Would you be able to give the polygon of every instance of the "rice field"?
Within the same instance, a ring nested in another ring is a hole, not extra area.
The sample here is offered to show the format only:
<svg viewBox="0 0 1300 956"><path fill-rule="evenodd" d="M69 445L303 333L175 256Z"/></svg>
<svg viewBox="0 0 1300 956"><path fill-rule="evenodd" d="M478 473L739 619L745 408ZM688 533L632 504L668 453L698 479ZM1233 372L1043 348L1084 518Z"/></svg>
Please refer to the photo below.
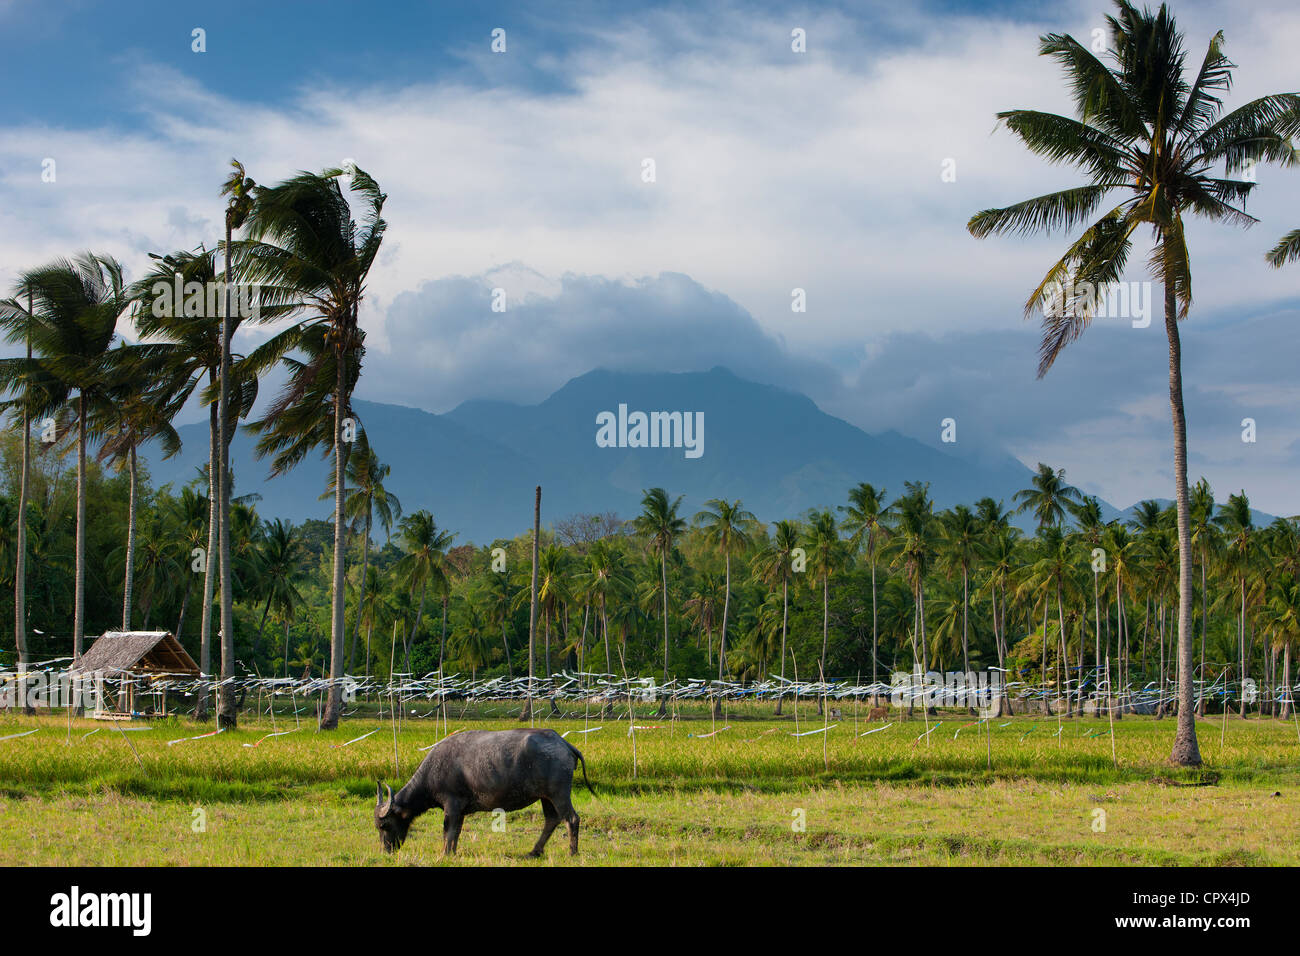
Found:
<svg viewBox="0 0 1300 956"><path fill-rule="evenodd" d="M577 785L574 802L582 819L581 854L570 861L563 838L553 838L541 865L723 865L950 864L1115 865L1300 864L1294 821L1300 811L1300 734L1294 722L1210 718L1198 724L1204 767L1180 772L1166 763L1174 722L1128 716L1114 725L1114 742L1107 720L1015 717L981 723L960 712L873 724L847 713L828 721L809 708L799 723L756 713L679 720L637 716L632 736L627 717L535 720L564 734L584 752L597 797ZM238 730L211 735L215 727L178 719L122 726L50 715L0 721L0 865L540 865L524 858L540 827L539 807L511 814L495 828L490 814L469 817L454 862L441 859L439 811L418 820L406 845L391 858L382 853L371 819L376 781L405 782L429 747L450 731L518 727L519 721L449 715L447 721L355 719L328 733L286 715L242 722Z"/></svg>

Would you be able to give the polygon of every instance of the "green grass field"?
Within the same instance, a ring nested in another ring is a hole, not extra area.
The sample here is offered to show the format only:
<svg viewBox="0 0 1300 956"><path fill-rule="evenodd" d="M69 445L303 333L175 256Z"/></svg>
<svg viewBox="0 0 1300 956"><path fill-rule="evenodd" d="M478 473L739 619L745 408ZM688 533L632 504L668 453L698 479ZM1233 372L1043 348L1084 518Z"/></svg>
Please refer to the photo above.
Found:
<svg viewBox="0 0 1300 956"><path fill-rule="evenodd" d="M467 819L456 864L531 865L961 864L1104 865L1300 864L1294 821L1300 814L1300 740L1295 723L1265 720L1209 719L1198 724L1205 766L1198 772L1176 771L1165 764L1174 722L1130 717L1115 724L1115 764L1107 721L1024 717L995 719L986 733L965 714L940 714L928 737L921 715L865 737L857 734L884 726L855 720L849 711L826 733L794 738L794 720L771 720L770 707L718 721L636 719L635 758L627 720L542 719L584 751L597 798L575 787L575 803L582 818L581 853L570 861L561 828L541 862L524 859L540 828L540 808L510 814L499 831L487 813ZM245 720L238 731L167 745L215 728L172 718L123 733L108 723L49 716L0 718L0 736L38 731L0 741L0 865L423 865L441 863L439 811L417 820L408 843L393 857L382 854L372 821L375 780L403 783L444 730L441 720L409 720L397 732L395 774L393 725L372 718L352 720L333 733L288 718ZM453 708L446 729L514 727L518 721L458 718ZM819 729L823 723L805 703L800 730Z"/></svg>

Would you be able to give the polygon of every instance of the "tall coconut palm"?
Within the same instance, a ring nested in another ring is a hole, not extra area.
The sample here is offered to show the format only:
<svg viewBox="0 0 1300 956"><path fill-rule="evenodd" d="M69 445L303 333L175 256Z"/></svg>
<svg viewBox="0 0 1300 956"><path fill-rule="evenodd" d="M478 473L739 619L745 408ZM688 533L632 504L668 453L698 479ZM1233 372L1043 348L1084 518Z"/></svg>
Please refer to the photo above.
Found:
<svg viewBox="0 0 1300 956"><path fill-rule="evenodd" d="M826 671L828 643L829 605L829 579L841 567L844 551L844 544L839 535L839 528L830 510L823 510L810 514L804 538L808 556L808 567L814 577L820 580L823 600L823 641L819 663L823 681L827 676Z"/></svg>
<svg viewBox="0 0 1300 956"><path fill-rule="evenodd" d="M707 663L711 667L713 663L713 633L719 622L723 600L724 584L722 577L712 570L703 569L696 576L688 597L683 603L683 613L686 619L704 633Z"/></svg>
<svg viewBox="0 0 1300 956"><path fill-rule="evenodd" d="M1281 648L1284 658L1282 685L1284 694L1279 715L1284 720L1291 716L1294 707L1293 690L1291 678L1291 664L1295 651L1300 648L1300 582L1293 580L1277 580L1270 588L1265 613L1266 619L1273 629L1275 650Z"/></svg>
<svg viewBox="0 0 1300 956"><path fill-rule="evenodd" d="M401 504L396 495L388 491L384 484L391 472L391 466L381 462L369 443L367 432L363 429L358 432L355 446L347 458L346 478L349 489L345 499L345 515L354 533L359 526L362 537L362 555L361 580L365 581L369 564L371 530L376 515L386 537L390 535L393 524L401 515ZM355 619L352 637L348 645L346 670L352 671L361 620L359 613ZM322 500L334 497L334 477L331 473L326 491L321 495Z"/></svg>
<svg viewBox="0 0 1300 956"><path fill-rule="evenodd" d="M667 571L668 558L677 539L686 530L686 522L677 514L683 495L671 501L664 489L656 487L643 492L642 512L633 519L633 525L638 533L647 538L652 553L657 554L660 560L664 649L663 660L663 681L668 682L669 628Z"/></svg>
<svg viewBox="0 0 1300 956"><path fill-rule="evenodd" d="M743 553L751 541L748 529L756 519L753 514L744 509L741 500L710 499L703 510L697 513L694 520L701 527L705 541L723 554L725 566L724 601L720 635L718 680L722 680L725 668L727 636L731 591L731 560L734 555Z"/></svg>
<svg viewBox="0 0 1300 956"><path fill-rule="evenodd" d="M448 585L447 552L457 534L440 529L431 513L422 509L403 517L399 524L399 540L407 552L398 562L395 569L409 592L414 594L418 591L418 610L404 645L405 670L410 671L410 652L411 644L419 630L428 591L431 585L436 594Z"/></svg>
<svg viewBox="0 0 1300 956"><path fill-rule="evenodd" d="M493 625L500 628L504 656L508 675L513 677L507 629L511 619L512 598L508 571L499 571L489 575L486 588L487 594L486 612Z"/></svg>
<svg viewBox="0 0 1300 956"><path fill-rule="evenodd" d="M924 582L934 555L937 536L936 519L926 483L905 481L905 493L890 505L894 520L886 550L891 560L891 566L902 569L913 597L913 618L912 639L913 667L925 672L929 661L925 625L925 605Z"/></svg>
<svg viewBox="0 0 1300 956"><path fill-rule="evenodd" d="M381 212L386 198L372 176L357 168L327 170L319 175L303 173L275 187L257 187L245 226L248 237L239 247L241 272L251 280L298 291L307 305L307 315L267 344L273 353L315 342L308 361L295 369L286 392L269 413L263 428L274 437L283 425L287 442L308 433L307 443L315 448L324 436L304 423L332 418L331 448L334 460L335 500L332 593L330 693L321 724L326 730L336 727L342 710L345 622L345 472L349 443L345 422L351 415L351 397L364 351L364 338L358 320L367 280L387 228ZM361 207L359 223L339 181L344 180ZM329 389L329 404L320 401L323 388ZM332 382L323 381L332 372Z"/></svg>
<svg viewBox="0 0 1300 956"><path fill-rule="evenodd" d="M1006 632L1006 621L1008 610L1007 592L1021 563L1019 532L1008 524L985 523L984 538L980 546L983 563L988 572L988 577L982 589L987 590L990 596L992 608L992 620L999 671L1005 671L1007 654L1009 650ZM1011 709L1005 683L1003 697L999 705L999 713L1009 713Z"/></svg>
<svg viewBox="0 0 1300 956"><path fill-rule="evenodd" d="M1049 599L1054 593L1058 614L1058 626L1059 660L1062 667L1067 665L1066 642L1066 617L1065 604L1068 597L1072 606L1077 595L1073 575L1076 557L1071 541L1058 524L1045 526L1039 537L1039 558L1026 569L1025 587L1042 592L1044 602L1043 644L1040 680L1046 685L1047 637L1047 618ZM1050 714L1050 707L1044 697L1044 714Z"/></svg>
<svg viewBox="0 0 1300 956"><path fill-rule="evenodd" d="M601 628L605 646L606 673L613 673L609 631L608 603L611 597L617 597L626 592L630 584L622 553L609 539L602 538L594 542L586 557L586 570L579 577L579 585L588 599L598 602Z"/></svg>
<svg viewBox="0 0 1300 956"><path fill-rule="evenodd" d="M569 600L571 593L568 578L568 555L558 544L550 544L540 552L538 568L538 601L543 620L544 642L544 664L547 678L552 674L550 653L551 641L551 623L560 605Z"/></svg>
<svg viewBox="0 0 1300 956"><path fill-rule="evenodd" d="M182 487L180 497L173 500L173 523L178 528L181 538L181 550L187 560L183 570L182 601L175 630L177 640L183 640L184 627L192 590L191 581L194 575L189 572L188 558L197 549L202 551L207 543L209 506L206 496L200 494L191 486Z"/></svg>
<svg viewBox="0 0 1300 956"><path fill-rule="evenodd" d="M1149 260L1152 277L1163 284L1179 545L1179 721L1170 760L1179 765L1200 765L1192 706L1191 555L1186 433L1178 320L1186 317L1191 303L1191 265L1184 227L1185 214L1246 226L1256 221L1239 208L1256 183L1227 177L1262 161L1292 165L1300 158L1289 139L1300 127L1300 94L1262 96L1224 115L1222 97L1230 85L1233 65L1223 53L1224 33L1215 33L1194 76L1187 75L1183 39L1168 8L1140 11L1127 0L1116 0L1117 15L1109 17L1108 65L1070 35L1050 34L1041 38L1040 53L1055 59L1065 69L1078 118L1022 109L999 113L998 119L1034 153L1052 162L1069 162L1087 175L1086 184L974 215L967 226L974 236L1074 229L1102 213L1049 271L1025 304L1027 316L1041 309L1044 317L1038 373L1044 376L1062 350L1085 330L1096 313L1097 292L1122 277L1136 230L1149 225L1155 243Z"/></svg>
<svg viewBox="0 0 1300 956"><path fill-rule="evenodd" d="M223 315L226 309L213 303L206 293L218 280L217 251L201 248L162 256L150 254L155 264L131 289L134 325L141 341L137 347L147 360L161 362L159 390L169 395L168 414L174 415L197 393L208 408L209 424L208 464L204 473L209 511L206 543L194 543L205 555L199 658L200 673L211 674L211 611L219 574L219 481L222 444L230 444L237 420L249 414L257 397L258 374L247 374L248 364L231 356L228 362L228 404L225 425L219 421L219 391L222 356L229 351L228 341L223 348L223 326L231 337L245 318L239 314ZM291 313L297 305L277 299L276 290L263 288L258 294L259 317L265 321ZM194 716L202 721L208 714L207 694L198 697ZM186 294L185 290L198 291L198 295Z"/></svg>
<svg viewBox="0 0 1300 956"><path fill-rule="evenodd" d="M91 429L91 411L111 384L111 355L117 321L128 309L129 299L120 264L110 256L85 253L71 260L60 260L22 275L17 284L28 293L29 310L5 308L0 318L7 340L30 342L35 360L7 359L0 367L0 384L9 390L29 376L30 394L23 405L31 415L52 415L62 409L71 413L59 419L60 424L75 422L77 438L77 496L74 556L73 653L76 658L82 654L85 624L87 502L86 493L87 444Z"/></svg>
<svg viewBox="0 0 1300 956"><path fill-rule="evenodd" d="M11 342L21 336L25 347L24 359L0 359L0 390L8 392L14 397L0 404L0 410L12 411L20 426L22 434L19 495L15 518L14 562L15 642L20 673L30 661L27 639L27 610L26 595L28 546L27 542L29 489L31 465L31 428L34 416L50 404L50 390L59 395L61 387L33 356L31 335L34 318L34 294L32 288L20 284L13 298L0 302L0 329ZM26 703L25 685L20 677L18 696ZM25 711L32 711L25 703Z"/></svg>
<svg viewBox="0 0 1300 956"><path fill-rule="evenodd" d="M1102 520L1101 502L1094 496L1082 495L1078 504L1069 509L1079 529L1079 535L1089 553L1089 564L1092 570L1094 590L1094 665L1100 675L1101 659L1101 634L1102 618L1100 598L1100 576L1103 569L1099 563L1091 560L1092 552L1098 549L1104 550L1102 546L1105 526ZM1082 683L1079 692L1082 694Z"/></svg>
<svg viewBox="0 0 1300 956"><path fill-rule="evenodd" d="M138 484L138 450L145 441L158 440L165 458L178 454L181 447L180 437L170 423L169 395L158 386L165 383L157 358L146 358L139 350L123 345L112 351L107 371L108 386L91 410L91 431L100 443L98 458L128 472L128 514L124 569L122 616L122 630L131 631L132 604L134 585Z"/></svg>
<svg viewBox="0 0 1300 956"><path fill-rule="evenodd" d="M878 618L877 603L877 568L880 544L888 532L887 518L889 509L884 505L886 491L883 487L877 491L870 483L862 482L849 491L849 505L838 508L846 514L841 524L849 536L849 546L854 554L865 553L871 568L872 608L872 687L877 683Z"/></svg>
<svg viewBox="0 0 1300 956"><path fill-rule="evenodd" d="M1200 678L1204 679L1206 663L1206 650L1208 619L1208 599L1207 572L1210 554L1217 553L1219 546L1218 529L1213 520L1216 506L1212 490L1207 480L1203 476L1191 490L1190 514L1191 526L1191 540L1200 564L1201 620L1200 662L1197 671ZM1197 706L1197 715L1204 715L1207 698L1201 694Z"/></svg>
<svg viewBox="0 0 1300 956"><path fill-rule="evenodd" d="M1239 607L1238 648L1240 678L1243 691L1240 702L1240 716L1245 717L1247 704L1244 690L1249 677L1249 658L1247 650L1246 622L1247 612L1247 584L1257 559L1256 546L1256 530L1248 497L1243 492L1231 495L1213 520L1221 528L1224 535L1223 563L1235 580Z"/></svg>
<svg viewBox="0 0 1300 956"><path fill-rule="evenodd" d="M1016 492L1012 499L1020 502L1015 513L1022 514L1028 512L1037 520L1039 530L1049 526L1059 525L1071 508L1078 505L1080 501L1079 491L1065 481L1065 469L1054 469L1040 462L1031 480L1031 487Z"/></svg>
<svg viewBox="0 0 1300 956"><path fill-rule="evenodd" d="M494 643L488 634L489 619L483 608L472 600L467 600L460 604L453 651L463 663L469 664L471 671L471 680L476 679L478 669L485 666L491 661L494 650Z"/></svg>
<svg viewBox="0 0 1300 956"><path fill-rule="evenodd" d="M265 599L262 616L253 643L253 654L256 659L269 614L275 607L284 612L303 603L303 598L297 587L297 582L301 579L307 555L302 537L290 523L278 518L266 524L264 537L258 544L256 561L257 593Z"/></svg>
<svg viewBox="0 0 1300 956"><path fill-rule="evenodd" d="M221 195L228 197L224 218L225 240L222 247L224 263L224 284L222 299L220 342L221 347L218 371L218 468L216 477L218 530L218 564L220 583L221 682L219 686L217 719L220 727L235 727L237 722L237 709L234 684L234 602L230 536L232 478L229 461L232 389L231 360L233 285L233 233L244 225L252 209L255 184L238 161L231 160L232 173L222 186Z"/></svg>
<svg viewBox="0 0 1300 956"><path fill-rule="evenodd" d="M800 532L797 524L788 520L776 522L774 534L769 544L755 556L753 566L756 577L770 588L780 583L782 591L781 639L779 654L782 689L785 682L785 669L789 608L789 586L794 573L793 566L800 539ZM873 576L873 684L875 680L874 663L876 644L874 590L874 573ZM779 691L775 713L779 716L782 712L783 694Z"/></svg>
<svg viewBox="0 0 1300 956"><path fill-rule="evenodd" d="M972 568L979 557L980 545L980 526L976 516L965 504L958 504L950 511L945 513L940 521L941 555L944 565L961 573L962 579L961 624L961 643L964 672L970 672L969 651L969 581Z"/></svg>

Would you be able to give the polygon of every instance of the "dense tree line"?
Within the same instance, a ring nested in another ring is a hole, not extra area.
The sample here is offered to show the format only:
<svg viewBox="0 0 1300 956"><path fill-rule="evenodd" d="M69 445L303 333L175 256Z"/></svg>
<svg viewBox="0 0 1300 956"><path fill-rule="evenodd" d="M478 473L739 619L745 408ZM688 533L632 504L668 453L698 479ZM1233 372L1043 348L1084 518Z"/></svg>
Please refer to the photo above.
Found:
<svg viewBox="0 0 1300 956"><path fill-rule="evenodd" d="M647 676L757 680L776 675L888 682L888 673L918 666L939 671L1003 668L1026 683L1075 688L1065 699L1071 711L1095 691L1095 669L1110 666L1116 684L1174 686L1177 544L1174 509L1143 501L1129 520L1102 522L1100 503L1068 486L1062 473L1042 466L1009 508L991 498L936 511L924 483L909 483L897 497L863 482L838 507L764 525L737 501L713 500L693 516L661 488L646 491L642 513L625 522L606 516L571 516L543 529L539 540L536 674L578 670ZM407 514L382 483L388 473L362 432L350 456L346 477L345 671L352 674L428 673L439 668L476 676L527 674L532 529L510 539L462 545L424 509ZM1193 490L1197 679L1209 684L1248 677L1265 687L1290 686L1292 657L1300 637L1300 522L1285 518L1257 528L1244 492L1218 506L1203 480ZM206 564L193 556L209 539L205 471L180 488L153 488L143 461L136 468L135 562L129 612L125 568L131 492L128 470L92 463L87 473L88 524L86 614L94 632L121 625L172 630L198 655ZM322 674L328 667L333 544L331 524L313 519L297 526L258 514L256 500L234 498L231 513L234 654L241 674ZM31 659L52 659L70 652L76 493L72 435L33 455L28 495L28 620ZM9 433L0 449L0 580L13 584L18 436ZM1030 516L1038 530L1026 535L1012 522L1017 511ZM1263 693L1260 707L1285 716L1276 694ZM0 610L11 626L12 606Z"/></svg>

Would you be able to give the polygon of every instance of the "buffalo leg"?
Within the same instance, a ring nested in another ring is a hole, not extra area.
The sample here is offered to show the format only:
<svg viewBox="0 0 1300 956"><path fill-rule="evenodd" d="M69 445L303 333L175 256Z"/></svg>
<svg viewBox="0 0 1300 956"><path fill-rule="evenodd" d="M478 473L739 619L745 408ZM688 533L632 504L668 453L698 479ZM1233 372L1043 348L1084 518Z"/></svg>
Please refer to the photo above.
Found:
<svg viewBox="0 0 1300 956"><path fill-rule="evenodd" d="M580 820L578 815L570 802L566 801L561 805L557 805L557 810L560 817L565 820L568 833L570 854L575 856L578 851L579 826Z"/></svg>
<svg viewBox="0 0 1300 956"><path fill-rule="evenodd" d="M530 855L534 857L540 857L544 848L552 833L560 821L560 815L553 803L545 797L541 801L544 817L544 824L542 832Z"/></svg>
<svg viewBox="0 0 1300 956"><path fill-rule="evenodd" d="M457 810L448 809L444 813L443 827L444 841L444 855L452 855L456 853L459 835L463 821L463 815Z"/></svg>

